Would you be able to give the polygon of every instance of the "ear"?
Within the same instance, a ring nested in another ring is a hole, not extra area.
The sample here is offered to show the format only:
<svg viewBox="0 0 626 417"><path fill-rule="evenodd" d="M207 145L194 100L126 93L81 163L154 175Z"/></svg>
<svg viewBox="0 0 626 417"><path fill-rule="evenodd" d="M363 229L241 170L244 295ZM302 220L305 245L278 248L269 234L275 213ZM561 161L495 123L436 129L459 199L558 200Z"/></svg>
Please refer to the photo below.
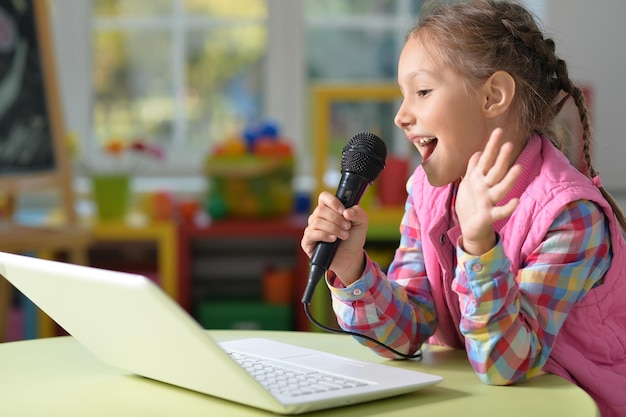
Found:
<svg viewBox="0 0 626 417"><path fill-rule="evenodd" d="M501 115L509 109L515 93L515 81L511 75L505 71L495 71L484 84L482 90L484 103L483 110L486 118L495 117Z"/></svg>

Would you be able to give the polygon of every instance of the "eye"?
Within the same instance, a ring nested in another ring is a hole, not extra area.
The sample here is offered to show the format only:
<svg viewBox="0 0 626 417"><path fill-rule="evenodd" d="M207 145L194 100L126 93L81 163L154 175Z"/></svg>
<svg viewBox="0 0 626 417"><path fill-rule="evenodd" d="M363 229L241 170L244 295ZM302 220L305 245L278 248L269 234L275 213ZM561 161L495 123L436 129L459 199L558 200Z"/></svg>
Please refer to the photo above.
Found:
<svg viewBox="0 0 626 417"><path fill-rule="evenodd" d="M430 94L432 90L426 89L422 89L424 90L418 90L416 94L420 97L424 97Z"/></svg>

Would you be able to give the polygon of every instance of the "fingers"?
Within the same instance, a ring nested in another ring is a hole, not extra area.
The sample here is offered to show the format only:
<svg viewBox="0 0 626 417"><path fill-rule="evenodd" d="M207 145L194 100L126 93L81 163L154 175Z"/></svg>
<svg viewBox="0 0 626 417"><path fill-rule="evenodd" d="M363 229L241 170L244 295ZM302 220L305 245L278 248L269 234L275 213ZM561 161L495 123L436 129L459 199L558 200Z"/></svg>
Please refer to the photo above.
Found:
<svg viewBox="0 0 626 417"><path fill-rule="evenodd" d="M354 222L362 221L367 216L360 207L356 206L350 208L346 210L343 205L336 196L328 192L322 192L318 199L318 205L311 214L308 219L308 225L305 229L301 243L301 246L307 255L311 256L316 244L321 241L328 242L333 242L338 239L345 240L350 236L349 232Z"/></svg>
<svg viewBox="0 0 626 417"><path fill-rule="evenodd" d="M491 134L483 152L476 152L469 161L467 172L479 177L484 185L499 195L502 193L498 192L502 187L501 182L505 181L510 184L510 179L504 180L510 173L512 164L515 158L514 151L514 145L510 142L504 142L502 129L496 128ZM516 174L515 179L520 174Z"/></svg>
<svg viewBox="0 0 626 417"><path fill-rule="evenodd" d="M480 161L482 156L482 152L476 152L471 156L466 170L465 177L469 177L471 173L472 173L478 170L477 167Z"/></svg>
<svg viewBox="0 0 626 417"><path fill-rule="evenodd" d="M501 145L503 133L501 128L495 128L492 132L486 145L484 151L480 154L480 158L477 164L477 168L479 168L484 175L488 175L493 166L496 165L498 160L501 153L502 145Z"/></svg>
<svg viewBox="0 0 626 417"><path fill-rule="evenodd" d="M508 173L510 169L513 157L513 144L509 142L505 142L500 148L492 165L489 165L487 172L485 174L485 181L488 186L492 186L502 181Z"/></svg>
<svg viewBox="0 0 626 417"><path fill-rule="evenodd" d="M515 198L509 201L504 205L500 206L496 206L492 208L491 216L492 216L494 222L505 218L511 215L519 203L519 199Z"/></svg>
<svg viewBox="0 0 626 417"><path fill-rule="evenodd" d="M468 162L466 176L472 173L482 176L489 187L498 182L505 173L501 168L503 163L509 160L505 157L511 154L511 149L507 150L509 143L501 144L503 135L501 128L495 128L492 132L483 151L480 151L473 154Z"/></svg>
<svg viewBox="0 0 626 417"><path fill-rule="evenodd" d="M333 210L341 215L345 209L345 208L339 199L334 195L329 192L325 191L319 194L318 201L318 207L325 206Z"/></svg>
<svg viewBox="0 0 626 417"><path fill-rule="evenodd" d="M517 165L513 165L510 169L506 170L503 174L498 174L505 177L494 179L495 185L489 187L488 191L490 198L494 204L505 198L510 191L513 187L517 179L521 174L522 170L521 166Z"/></svg>
<svg viewBox="0 0 626 417"><path fill-rule="evenodd" d="M341 224L345 230L349 229L352 224L357 223L362 223L367 221L367 215L364 209L360 206L356 205L346 209L336 196L328 192L322 192L318 199L318 206L315 211L319 210L319 214L331 222ZM309 218L309 222L313 221L312 217L317 217L318 213L314 213L314 215Z"/></svg>

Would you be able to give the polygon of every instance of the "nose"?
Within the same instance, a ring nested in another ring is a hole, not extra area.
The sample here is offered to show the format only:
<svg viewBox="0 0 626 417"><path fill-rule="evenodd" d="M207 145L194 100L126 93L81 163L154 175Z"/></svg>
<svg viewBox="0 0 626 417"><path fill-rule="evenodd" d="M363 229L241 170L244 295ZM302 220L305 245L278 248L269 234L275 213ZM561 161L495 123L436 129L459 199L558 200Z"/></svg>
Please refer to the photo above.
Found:
<svg viewBox="0 0 626 417"><path fill-rule="evenodd" d="M395 125L402 129L406 129L408 127L412 124L412 119L411 113L407 111L406 107L406 100L403 100L394 118Z"/></svg>

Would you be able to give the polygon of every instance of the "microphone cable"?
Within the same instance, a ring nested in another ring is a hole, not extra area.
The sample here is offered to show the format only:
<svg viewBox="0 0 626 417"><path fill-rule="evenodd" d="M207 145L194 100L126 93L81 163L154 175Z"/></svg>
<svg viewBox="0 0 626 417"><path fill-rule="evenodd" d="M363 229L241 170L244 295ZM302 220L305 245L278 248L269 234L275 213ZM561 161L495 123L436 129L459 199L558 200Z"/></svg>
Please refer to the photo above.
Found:
<svg viewBox="0 0 626 417"><path fill-rule="evenodd" d="M352 137L346 146L342 149L341 167L342 176L337 191L336 195L346 208L358 203L366 189L378 176L385 166L385 161L387 154L386 145L382 139L372 133L362 132ZM324 325L315 319L311 314L309 307L315 288L328 269L340 242L338 240L332 243L326 242L318 242L311 257L309 275L302 299L305 312L310 321L319 328L331 333L346 334L357 337L363 338L380 346L400 357L406 359L421 358L421 348L413 355L404 354L369 336L341 329L334 329Z"/></svg>
<svg viewBox="0 0 626 417"><path fill-rule="evenodd" d="M315 325L319 328L327 332L331 333L340 334L344 334L353 336L365 339L376 344L381 347L404 359L421 359L422 355L421 348L414 355L409 355L402 353L398 351L378 340L366 335L342 329L337 329L326 326L314 318L311 313L309 309L310 303L303 303L304 310L309 320Z"/></svg>

